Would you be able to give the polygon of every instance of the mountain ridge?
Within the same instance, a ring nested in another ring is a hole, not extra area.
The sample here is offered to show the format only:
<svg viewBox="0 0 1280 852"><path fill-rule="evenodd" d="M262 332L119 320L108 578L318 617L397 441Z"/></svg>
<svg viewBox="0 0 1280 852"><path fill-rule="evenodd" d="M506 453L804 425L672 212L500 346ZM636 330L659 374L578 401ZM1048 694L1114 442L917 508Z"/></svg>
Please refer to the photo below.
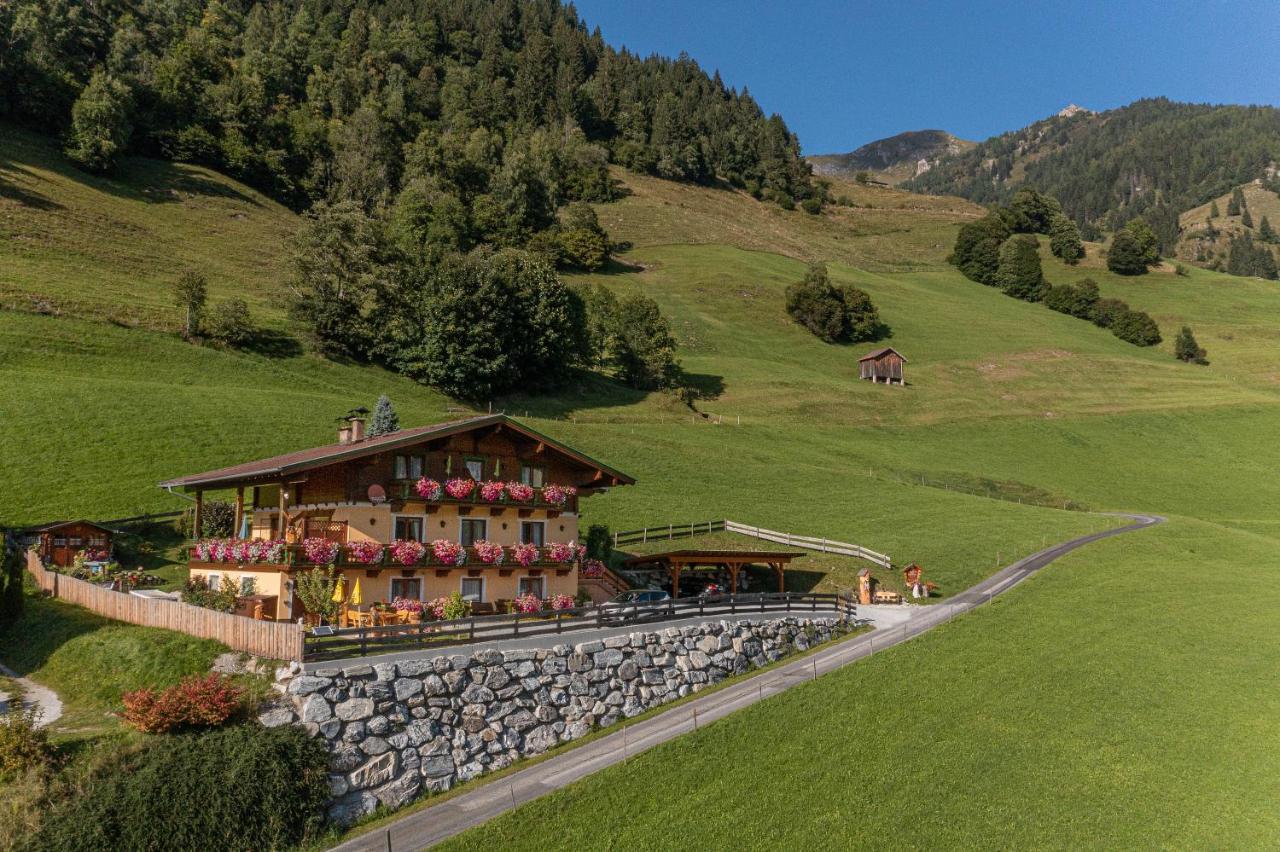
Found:
<svg viewBox="0 0 1280 852"><path fill-rule="evenodd" d="M923 129L907 131L867 143L851 152L815 155L807 157L816 174L827 176L853 176L860 172L867 172L875 179L894 185L927 172L943 157L960 153L977 144L940 129Z"/></svg>

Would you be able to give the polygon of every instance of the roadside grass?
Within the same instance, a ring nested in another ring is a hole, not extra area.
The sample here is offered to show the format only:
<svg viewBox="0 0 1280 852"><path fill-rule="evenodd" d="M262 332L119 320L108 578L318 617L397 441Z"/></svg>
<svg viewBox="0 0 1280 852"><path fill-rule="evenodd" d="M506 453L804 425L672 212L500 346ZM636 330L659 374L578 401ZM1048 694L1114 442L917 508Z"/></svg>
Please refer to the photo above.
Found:
<svg viewBox="0 0 1280 852"><path fill-rule="evenodd" d="M359 836L385 828L406 815L430 808L482 786L495 782L529 767L582 747L602 737L618 733L622 728L634 725L725 689L753 676L766 674L771 671L870 632L874 628L865 625L851 629L826 643L814 645L802 652L794 652L778 660L739 675L731 675L716 684L706 685L700 690L650 709L609 727L597 727L584 736L566 743L560 743L542 754L523 759L500 770L488 773L457 785L444 793L426 794L411 804L394 812L387 812L381 808L344 831L333 830L314 845L304 849L318 852Z"/></svg>
<svg viewBox="0 0 1280 852"><path fill-rule="evenodd" d="M1280 830L1280 781L1272 770L1280 754L1280 701L1270 671L1280 643L1270 615L1280 600L1275 574L1280 565L1273 543L1199 521L1177 518L1166 525L1090 545L988 605L906 644L785 693L527 805L447 843L444 849L645 848L693 849L723 846L729 836L737 848L1222 848L1267 848Z"/></svg>

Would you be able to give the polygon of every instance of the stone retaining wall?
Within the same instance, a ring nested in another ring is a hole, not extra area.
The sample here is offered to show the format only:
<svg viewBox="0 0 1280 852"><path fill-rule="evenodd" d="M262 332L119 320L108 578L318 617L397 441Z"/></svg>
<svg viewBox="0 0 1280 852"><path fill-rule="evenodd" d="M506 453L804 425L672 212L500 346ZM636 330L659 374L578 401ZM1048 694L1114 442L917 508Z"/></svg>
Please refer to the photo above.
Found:
<svg viewBox="0 0 1280 852"><path fill-rule="evenodd" d="M258 718L267 727L296 723L326 740L331 752L331 819L346 825L380 805L399 809L424 790L443 791L454 785L612 724L833 637L840 623L834 618L803 619L790 617L764 622L720 622L613 637L599 641L535 650L481 651L393 663L318 670L282 682L283 698Z"/></svg>

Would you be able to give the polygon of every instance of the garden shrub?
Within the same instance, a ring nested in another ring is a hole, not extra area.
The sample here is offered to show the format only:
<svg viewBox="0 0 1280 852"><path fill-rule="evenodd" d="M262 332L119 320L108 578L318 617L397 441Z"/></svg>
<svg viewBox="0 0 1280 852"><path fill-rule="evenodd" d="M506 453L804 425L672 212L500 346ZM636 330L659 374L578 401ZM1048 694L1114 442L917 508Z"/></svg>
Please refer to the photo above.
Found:
<svg viewBox="0 0 1280 852"><path fill-rule="evenodd" d="M255 330L247 303L241 298L232 298L218 304L208 317L205 328L207 336L214 341L231 346L241 346L250 342L253 338Z"/></svg>
<svg viewBox="0 0 1280 852"><path fill-rule="evenodd" d="M38 727L42 711L36 706L23 706L20 697L11 698L13 706L4 717L0 717L0 780L11 779L29 770L43 768L49 763L52 754L46 731Z"/></svg>
<svg viewBox="0 0 1280 852"><path fill-rule="evenodd" d="M294 725L268 729L246 724L201 734L186 734L155 742L107 767L81 793L58 804L37 832L18 848L42 852L127 850L141 852L165 850L271 850L292 848L320 833L329 792L327 777L328 754L321 742Z"/></svg>
<svg viewBox="0 0 1280 852"><path fill-rule="evenodd" d="M239 706L242 691L228 678L214 672L204 676L189 676L176 685L160 691L145 688L124 694L124 720L130 725L145 733L166 733L177 730L201 727L215 727L225 722Z"/></svg>
<svg viewBox="0 0 1280 852"><path fill-rule="evenodd" d="M233 530L235 510L233 503L223 501L209 500L204 502L202 509L202 537L207 538L228 538L239 532ZM194 533L194 507L188 507L175 521L174 525L177 532L185 538L192 538Z"/></svg>
<svg viewBox="0 0 1280 852"><path fill-rule="evenodd" d="M591 559L595 559L608 563L612 553L612 537L608 525L592 524L588 528L584 541L587 551L586 556Z"/></svg>

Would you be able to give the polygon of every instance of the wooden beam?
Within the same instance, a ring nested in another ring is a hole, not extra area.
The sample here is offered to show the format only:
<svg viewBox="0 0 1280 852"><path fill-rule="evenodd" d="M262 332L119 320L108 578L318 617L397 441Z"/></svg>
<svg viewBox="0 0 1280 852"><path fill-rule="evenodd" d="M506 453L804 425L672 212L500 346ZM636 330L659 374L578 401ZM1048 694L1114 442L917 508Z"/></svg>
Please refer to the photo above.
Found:
<svg viewBox="0 0 1280 852"><path fill-rule="evenodd" d="M203 491L198 489L195 493L194 515L192 532L194 539L201 539L203 532Z"/></svg>
<svg viewBox="0 0 1280 852"><path fill-rule="evenodd" d="M535 454L540 455L545 452L546 446L544 442L540 441L536 445L534 452Z"/></svg>
<svg viewBox="0 0 1280 852"><path fill-rule="evenodd" d="M239 486L236 491L236 495L232 537L240 538L243 525L244 511L244 504L245 490L243 486Z"/></svg>
<svg viewBox="0 0 1280 852"><path fill-rule="evenodd" d="M286 495L287 483L282 481L279 485L278 494L278 538L282 539L286 538L287 521L286 506Z"/></svg>

